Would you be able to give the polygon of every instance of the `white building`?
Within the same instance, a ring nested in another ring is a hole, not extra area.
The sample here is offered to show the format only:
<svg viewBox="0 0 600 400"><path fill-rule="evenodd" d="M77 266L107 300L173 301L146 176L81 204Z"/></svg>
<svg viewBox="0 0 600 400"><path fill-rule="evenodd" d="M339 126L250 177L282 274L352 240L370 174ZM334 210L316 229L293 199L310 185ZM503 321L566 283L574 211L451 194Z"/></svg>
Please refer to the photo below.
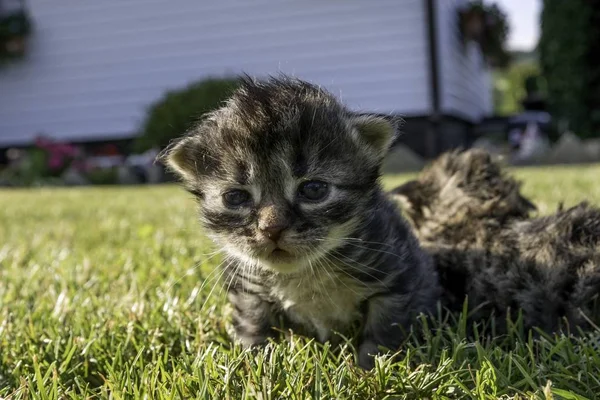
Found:
<svg viewBox="0 0 600 400"><path fill-rule="evenodd" d="M282 71L327 87L353 109L399 114L407 118L405 139L421 152L425 152L431 117L437 117L437 150L464 141L470 127L492 111L491 76L476 44L462 43L456 9L467 0L170 0L29 0L27 4L35 25L26 59L0 68L0 148L31 144L35 136L42 133L56 138L81 142L131 138L135 136L148 106L167 90L177 88L207 76L226 76L244 72L258 76Z"/></svg>

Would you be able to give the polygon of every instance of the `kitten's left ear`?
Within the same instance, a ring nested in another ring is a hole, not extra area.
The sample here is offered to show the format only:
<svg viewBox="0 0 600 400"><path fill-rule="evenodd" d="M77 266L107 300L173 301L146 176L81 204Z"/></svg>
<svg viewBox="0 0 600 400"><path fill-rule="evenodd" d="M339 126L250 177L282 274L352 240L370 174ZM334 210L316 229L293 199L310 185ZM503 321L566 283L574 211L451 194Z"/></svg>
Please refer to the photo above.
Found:
<svg viewBox="0 0 600 400"><path fill-rule="evenodd" d="M404 121L400 118L387 115L377 114L352 114L350 120L352 125L358 134L358 139L368 147L379 159L383 159L387 153L391 145L399 135L400 128Z"/></svg>

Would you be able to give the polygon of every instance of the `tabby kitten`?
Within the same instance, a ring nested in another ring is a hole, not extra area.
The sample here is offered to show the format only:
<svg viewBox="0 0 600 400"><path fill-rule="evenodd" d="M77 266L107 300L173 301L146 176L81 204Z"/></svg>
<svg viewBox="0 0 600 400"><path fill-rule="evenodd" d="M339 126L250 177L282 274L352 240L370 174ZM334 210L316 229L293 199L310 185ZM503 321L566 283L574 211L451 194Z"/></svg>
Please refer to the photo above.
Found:
<svg viewBox="0 0 600 400"><path fill-rule="evenodd" d="M199 199L200 219L208 235L228 256L224 271L228 297L234 308L233 317L237 340L248 346L260 344L283 328L315 337L321 341L331 340L335 331L349 336L352 325L360 324L358 364L364 368L373 367L372 355L378 353L380 348L397 349L403 340L403 335L418 313L432 313L439 295L437 276L430 259L423 251L392 203L385 196L378 182L382 160L397 132L396 121L388 117L350 112L323 88L286 76L259 81L245 76L240 87L223 107L210 114L185 136L167 149L163 157L166 163L181 179L184 186Z"/></svg>
<svg viewBox="0 0 600 400"><path fill-rule="evenodd" d="M492 225L500 226L516 219L526 219L537 207L520 193L520 183L505 173L498 161L493 159L489 152L479 149L468 150L455 150L444 153L425 167L419 174L417 179L409 181L390 191L391 198L400 204L404 215L413 228L421 242L446 242L458 247L472 246L482 235L487 236Z"/></svg>
<svg viewBox="0 0 600 400"><path fill-rule="evenodd" d="M467 296L472 322L495 319L496 334L505 332L508 313L514 318L521 311L524 329L538 328L547 332L559 331L565 319L573 330L600 323L600 311L597 300L600 290L600 209L584 203L545 217L530 218L529 213L536 207L520 193L519 183L505 173L489 154L481 150L447 152L430 164L416 179L394 189L390 193L402 206L404 212L422 245L434 258L443 290L443 304L452 310L460 311Z"/></svg>

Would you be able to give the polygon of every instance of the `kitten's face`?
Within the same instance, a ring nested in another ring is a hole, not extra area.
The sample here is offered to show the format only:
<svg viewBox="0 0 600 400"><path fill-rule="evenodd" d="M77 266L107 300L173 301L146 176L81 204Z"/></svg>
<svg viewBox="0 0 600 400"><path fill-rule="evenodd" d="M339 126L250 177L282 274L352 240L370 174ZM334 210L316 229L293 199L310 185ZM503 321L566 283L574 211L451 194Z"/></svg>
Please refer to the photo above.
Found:
<svg viewBox="0 0 600 400"><path fill-rule="evenodd" d="M280 272L293 272L308 265L338 248L367 215L367 203L378 188L377 180L380 162L396 130L386 118L352 114L343 108L333 97L317 88L301 81L284 79L265 82L246 81L243 86L224 107L211 115L168 152L168 163L183 179L187 188L199 197L201 221L214 241L229 253L244 261Z"/></svg>

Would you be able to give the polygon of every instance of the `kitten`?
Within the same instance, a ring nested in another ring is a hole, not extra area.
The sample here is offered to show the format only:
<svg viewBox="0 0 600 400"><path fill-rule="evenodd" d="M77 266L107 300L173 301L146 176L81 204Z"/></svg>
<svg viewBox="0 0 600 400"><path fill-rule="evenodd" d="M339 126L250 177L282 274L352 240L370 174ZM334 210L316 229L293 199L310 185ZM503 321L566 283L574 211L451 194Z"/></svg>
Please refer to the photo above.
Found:
<svg viewBox="0 0 600 400"><path fill-rule="evenodd" d="M393 200L399 203L405 216L422 242L433 241L438 242L443 241L458 246L471 246L482 235L487 236L490 224L502 225L514 219L524 219L537 209L535 205L520 193L520 183L505 173L499 163L486 151L479 149L447 151L425 167L416 180L411 180L397 187L389 192Z"/></svg>
<svg viewBox="0 0 600 400"><path fill-rule="evenodd" d="M184 137L168 148L162 159L181 179L186 188L199 200L200 218L206 232L228 256L225 273L229 299L234 307L234 323L237 340L247 346L258 345L274 335L279 326L327 341L336 331L348 336L354 323L360 323L358 362L364 368L371 368L380 347L396 351L417 314L434 312L439 295L438 279L431 260L423 251L393 204L384 194L379 183L381 163L397 131L397 121L389 117L351 112L323 89L303 81L283 76L262 81L244 77L241 86L223 107L208 115Z"/></svg>
<svg viewBox="0 0 600 400"><path fill-rule="evenodd" d="M472 321L482 321L494 315L497 334L507 330L506 321L509 311L513 317L521 310L524 329L539 328L547 332L557 331L565 319L571 327L589 327L589 322L600 323L600 314L596 302L600 289L600 210L583 203L546 217L530 218L528 213L536 207L519 193L519 184L504 173L488 154L480 150L445 153L423 171L418 178L391 191L390 195L400 203L424 248L434 257L444 292L443 304L452 310L460 311L467 296Z"/></svg>

